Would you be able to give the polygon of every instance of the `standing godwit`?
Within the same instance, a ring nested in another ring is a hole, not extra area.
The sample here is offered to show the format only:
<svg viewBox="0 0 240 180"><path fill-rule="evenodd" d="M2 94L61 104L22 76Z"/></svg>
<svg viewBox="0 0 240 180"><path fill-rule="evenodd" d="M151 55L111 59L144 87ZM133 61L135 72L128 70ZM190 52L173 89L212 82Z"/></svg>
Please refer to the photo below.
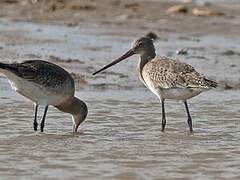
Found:
<svg viewBox="0 0 240 180"><path fill-rule="evenodd" d="M40 60L28 60L21 63L16 63L10 64L0 63L0 71L8 78L11 85L14 90L20 94L31 100L35 103L35 112L33 126L34 130L37 131L37 114L38 106L41 105L45 106L44 113L41 122L41 133L44 129L45 119L48 108L49 105L53 105L61 111L72 114L73 128L73 132L77 132L79 125L84 121L86 117L88 112L86 104L82 101L76 97L74 97L75 90L75 86L74 81L70 74L62 68L52 63L46 61Z"/></svg>
<svg viewBox="0 0 240 180"><path fill-rule="evenodd" d="M138 71L139 77L143 84L153 92L160 99L162 106L162 131L164 131L166 123L165 110L164 103L166 99L172 99L179 100L183 101L185 106L188 118L187 120L191 133L193 130L192 125L192 121L188 107L187 100L199 94L204 91L217 86L216 82L209 80L204 76L199 73L191 66L185 63L184 63L164 57L156 57L154 45L152 40L146 37L141 37L133 42L131 48L123 55L104 67L93 74L94 75L110 67L131 56L135 54L140 54L140 59L138 63Z"/></svg>

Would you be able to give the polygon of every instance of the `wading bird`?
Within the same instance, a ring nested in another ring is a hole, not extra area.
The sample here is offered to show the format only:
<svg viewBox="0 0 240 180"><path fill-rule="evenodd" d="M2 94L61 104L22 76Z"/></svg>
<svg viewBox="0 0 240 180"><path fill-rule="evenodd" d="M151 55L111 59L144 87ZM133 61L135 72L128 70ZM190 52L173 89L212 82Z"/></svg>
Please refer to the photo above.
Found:
<svg viewBox="0 0 240 180"><path fill-rule="evenodd" d="M104 67L93 74L94 75L110 67L131 56L135 54L140 54L140 59L137 68L139 77L143 84L149 89L160 99L162 106L162 131L164 131L166 123L165 108L164 103L166 99L170 99L179 100L183 101L185 106L188 118L187 123L188 121L189 128L192 133L193 130L192 125L192 121L188 107L187 100L197 95L206 90L217 87L217 83L208 79L204 76L199 73L191 66L185 63L180 62L166 57L156 57L155 50L153 42L150 38L145 37L141 37L133 42L131 48L123 55Z"/></svg>
<svg viewBox="0 0 240 180"><path fill-rule="evenodd" d="M87 115L88 111L86 104L81 100L74 96L75 90L75 86L74 81L70 74L62 68L52 63L46 61L40 60L28 60L21 63L14 63L10 64L0 63L0 70L8 79L13 89L20 94L31 100L35 103L35 113L33 125L34 130L37 131L38 124L37 121L37 116L38 106L41 105L45 106L45 107L40 126L41 128L42 133L44 129L45 120L49 104L50 105L54 106L63 112L69 113L72 115L73 127L73 132L77 132L79 126L85 119Z"/></svg>

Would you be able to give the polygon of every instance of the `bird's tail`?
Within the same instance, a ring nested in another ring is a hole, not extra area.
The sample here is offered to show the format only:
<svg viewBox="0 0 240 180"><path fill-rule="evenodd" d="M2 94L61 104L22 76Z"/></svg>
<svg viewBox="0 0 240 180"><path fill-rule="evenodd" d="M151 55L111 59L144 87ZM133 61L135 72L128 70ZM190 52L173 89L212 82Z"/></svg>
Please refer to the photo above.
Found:
<svg viewBox="0 0 240 180"><path fill-rule="evenodd" d="M218 83L214 81L210 80L206 78L204 78L204 84L209 88L216 88L218 85Z"/></svg>
<svg viewBox="0 0 240 180"><path fill-rule="evenodd" d="M8 65L9 64L1 63L0 61L0 69L7 69Z"/></svg>

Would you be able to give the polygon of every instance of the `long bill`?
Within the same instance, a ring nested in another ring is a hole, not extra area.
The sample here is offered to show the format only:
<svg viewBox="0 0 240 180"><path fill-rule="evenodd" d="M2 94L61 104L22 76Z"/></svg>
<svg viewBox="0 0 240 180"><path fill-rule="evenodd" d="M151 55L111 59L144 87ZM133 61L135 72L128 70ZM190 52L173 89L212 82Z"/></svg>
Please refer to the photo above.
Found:
<svg viewBox="0 0 240 180"><path fill-rule="evenodd" d="M78 128L80 124L78 125L74 123L72 129L73 133L77 133L78 132Z"/></svg>
<svg viewBox="0 0 240 180"><path fill-rule="evenodd" d="M134 55L134 51L131 49L128 51L120 57L115 60L112 62L108 64L99 70L93 73L93 75L95 75L112 66L116 64L129 57L133 55Z"/></svg>

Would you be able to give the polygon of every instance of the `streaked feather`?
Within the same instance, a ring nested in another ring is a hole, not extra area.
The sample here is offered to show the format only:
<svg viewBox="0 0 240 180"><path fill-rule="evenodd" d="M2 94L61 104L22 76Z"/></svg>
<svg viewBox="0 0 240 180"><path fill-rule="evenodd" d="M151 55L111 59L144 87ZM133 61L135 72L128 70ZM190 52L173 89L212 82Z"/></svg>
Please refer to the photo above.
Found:
<svg viewBox="0 0 240 180"><path fill-rule="evenodd" d="M74 82L72 78L67 71L66 71L60 67L52 63L46 61L40 60L28 60L21 63L5 64L3 65L5 69L15 74L19 77L37 84L37 85L49 88L54 88L61 87L64 83L66 81L72 81L73 85L75 83Z"/></svg>
<svg viewBox="0 0 240 180"><path fill-rule="evenodd" d="M204 88L208 89L217 86L217 83L208 79L199 73L191 66L185 63L178 61L165 57L157 57L147 63L143 68L143 72L147 73L154 84L154 86L156 86L163 89L174 88Z"/></svg>

